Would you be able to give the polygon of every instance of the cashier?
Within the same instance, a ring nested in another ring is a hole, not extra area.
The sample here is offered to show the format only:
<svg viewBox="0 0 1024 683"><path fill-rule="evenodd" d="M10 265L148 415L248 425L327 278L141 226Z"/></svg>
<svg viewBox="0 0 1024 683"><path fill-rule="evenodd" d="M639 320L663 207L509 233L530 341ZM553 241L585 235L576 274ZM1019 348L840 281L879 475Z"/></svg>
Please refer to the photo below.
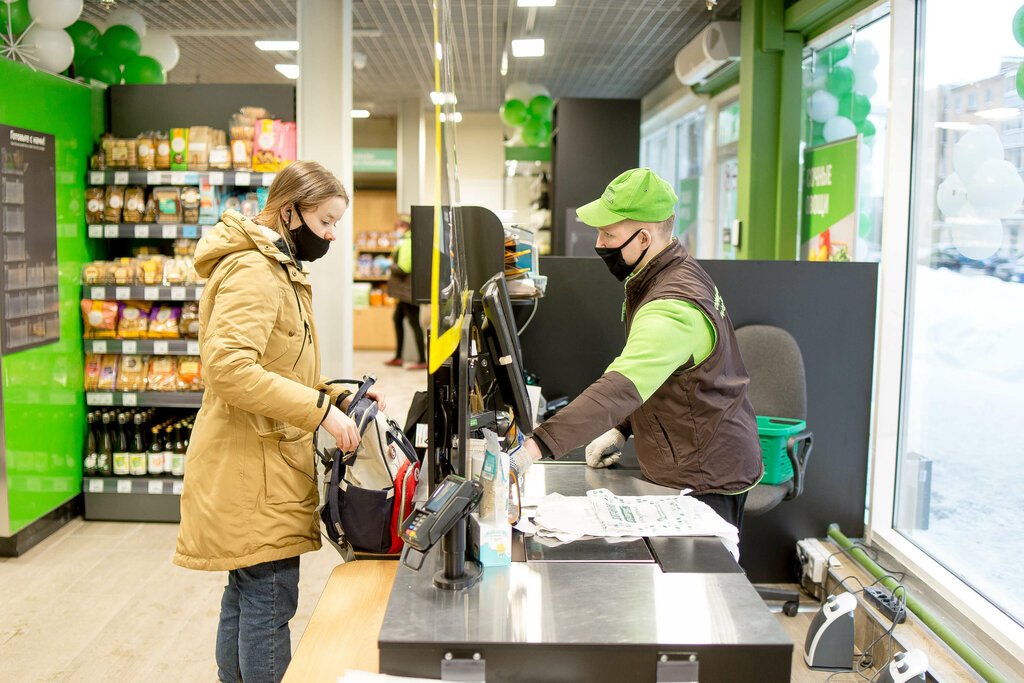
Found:
<svg viewBox="0 0 1024 683"><path fill-rule="evenodd" d="M687 490L739 529L747 492L762 478L763 470L755 416L748 395L749 382L723 298L711 278L673 235L675 195L669 184L647 168L629 170L612 180L600 197L576 210L581 221L597 230L596 250L614 277L624 282L625 347L604 373L577 398L537 428L525 447L534 461L546 455L557 459L586 442L586 464L597 469L617 462L626 439L633 436L641 471L654 483Z"/></svg>

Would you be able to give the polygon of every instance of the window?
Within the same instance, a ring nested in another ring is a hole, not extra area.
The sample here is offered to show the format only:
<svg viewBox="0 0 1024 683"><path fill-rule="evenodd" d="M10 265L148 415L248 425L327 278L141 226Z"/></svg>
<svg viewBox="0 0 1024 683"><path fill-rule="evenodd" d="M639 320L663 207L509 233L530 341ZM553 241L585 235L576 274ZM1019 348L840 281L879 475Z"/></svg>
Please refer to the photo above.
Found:
<svg viewBox="0 0 1024 683"><path fill-rule="evenodd" d="M993 92L992 88L986 88L985 93L985 103L986 107L992 106L993 102Z"/></svg>
<svg viewBox="0 0 1024 683"><path fill-rule="evenodd" d="M715 237L715 258L735 259L737 253L731 243L732 229L737 216L738 180L739 101L728 104L723 104L717 114L717 147Z"/></svg>
<svg viewBox="0 0 1024 683"><path fill-rule="evenodd" d="M703 168L703 138L705 109L703 107L687 117L676 125L676 168L675 189L677 196L675 234L690 253L696 254L701 213L701 176Z"/></svg>
<svg viewBox="0 0 1024 683"><path fill-rule="evenodd" d="M1024 186L1019 176L1023 141L996 121L978 116L956 118L961 99L942 96L953 87L967 87L967 109L977 110L980 85L1003 76L1003 54L1021 54L1009 28L1020 1L1000 0L987 4L984 14L966 21L961 3L933 0L921 5L917 77L920 106L915 106L910 236L907 275L906 321L893 528L907 540L970 586L1018 624L1024 624L1024 596L1017 587L1017 573L1024 558L1024 537L1017 533L1024 508L1024 448L1019 432L1024 420L1024 356L1020 341L1024 336L1024 251L1021 204ZM940 126L950 127L945 148L936 132ZM1022 108L1019 98L994 106Z"/></svg>

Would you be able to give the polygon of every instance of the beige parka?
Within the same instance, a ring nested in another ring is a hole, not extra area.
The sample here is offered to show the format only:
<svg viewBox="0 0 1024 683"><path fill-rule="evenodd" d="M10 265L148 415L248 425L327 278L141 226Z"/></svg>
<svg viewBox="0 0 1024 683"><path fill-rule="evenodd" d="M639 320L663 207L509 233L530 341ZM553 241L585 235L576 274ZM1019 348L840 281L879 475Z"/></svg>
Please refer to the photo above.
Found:
<svg viewBox="0 0 1024 683"><path fill-rule="evenodd" d="M203 378L206 388L189 444L181 503L181 522L173 563L184 567L203 570L229 570L296 556L321 547L319 525L314 511L318 503L313 436L332 402L340 402L347 392L337 385L326 386L320 374L319 344L312 314L311 291L306 269L298 266L280 235L233 211L225 212L219 224L200 240L195 252L195 270L207 280L199 304L199 336Z"/></svg>

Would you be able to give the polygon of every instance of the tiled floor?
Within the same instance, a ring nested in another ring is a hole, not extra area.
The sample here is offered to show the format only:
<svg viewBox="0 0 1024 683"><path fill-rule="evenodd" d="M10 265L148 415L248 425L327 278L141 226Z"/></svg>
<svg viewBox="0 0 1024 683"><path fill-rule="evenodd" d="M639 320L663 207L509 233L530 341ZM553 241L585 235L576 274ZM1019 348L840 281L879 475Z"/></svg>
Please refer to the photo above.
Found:
<svg viewBox="0 0 1024 683"><path fill-rule="evenodd" d="M76 519L21 557L0 559L0 681L70 681L81 682L138 681L216 681L214 650L220 598L226 578L225 572L198 572L180 568L170 563L177 532L176 524L90 522ZM383 352L357 352L354 372L375 372L388 400L387 413L403 424L413 393L425 387L426 373L383 366L390 354ZM329 575L340 559L329 545L319 552L302 555L299 606L291 625L293 649L300 638ZM800 647L812 614L801 613L796 619L778 618ZM794 654L794 681L822 680L828 676L805 670L798 652Z"/></svg>

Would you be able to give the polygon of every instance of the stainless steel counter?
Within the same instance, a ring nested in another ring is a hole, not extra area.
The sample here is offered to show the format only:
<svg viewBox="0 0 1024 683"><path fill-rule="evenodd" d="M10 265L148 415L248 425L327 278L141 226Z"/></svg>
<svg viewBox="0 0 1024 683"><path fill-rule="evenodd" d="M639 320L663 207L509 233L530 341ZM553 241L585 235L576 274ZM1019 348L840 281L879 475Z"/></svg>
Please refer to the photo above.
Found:
<svg viewBox="0 0 1024 683"><path fill-rule="evenodd" d="M789 681L792 642L742 573L727 569L705 572L666 573L635 548L624 561L531 561L500 568L486 568L480 583L462 592L439 591L432 586L432 575L440 566L440 552L433 552L419 573L399 567L379 638L381 673L440 677L447 652L457 660L479 653L484 663L487 683L579 681L655 681L661 655L694 655L697 677L664 680L736 681ZM543 465L532 468L527 478L527 497L553 491L569 495L583 495L587 489L604 487L619 495L671 494L675 491L644 481L636 471L593 470L584 466Z"/></svg>

